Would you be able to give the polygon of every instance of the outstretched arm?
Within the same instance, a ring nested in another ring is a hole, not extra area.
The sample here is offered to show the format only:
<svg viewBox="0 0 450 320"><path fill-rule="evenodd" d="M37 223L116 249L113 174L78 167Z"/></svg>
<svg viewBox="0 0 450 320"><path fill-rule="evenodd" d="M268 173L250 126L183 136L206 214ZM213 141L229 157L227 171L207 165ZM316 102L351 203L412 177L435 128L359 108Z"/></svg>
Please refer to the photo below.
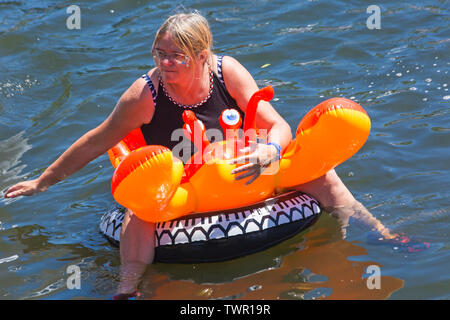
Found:
<svg viewBox="0 0 450 320"><path fill-rule="evenodd" d="M54 184L66 178L81 169L88 163L104 153L110 148L116 144L132 130L142 125L143 121L150 121L154 111L153 100L148 98L148 89L146 89L144 80L138 79L121 97L113 111L106 120L97 127L86 133L74 143L36 179L18 183L7 190L4 195L5 198L12 198L20 196L29 196L46 190Z"/></svg>

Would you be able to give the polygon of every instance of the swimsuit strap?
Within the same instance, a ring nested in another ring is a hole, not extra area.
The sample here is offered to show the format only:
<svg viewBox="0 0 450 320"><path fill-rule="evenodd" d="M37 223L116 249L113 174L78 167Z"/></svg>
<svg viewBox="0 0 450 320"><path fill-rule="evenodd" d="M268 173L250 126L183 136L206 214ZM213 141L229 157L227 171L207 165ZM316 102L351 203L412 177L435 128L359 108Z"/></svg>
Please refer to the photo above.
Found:
<svg viewBox="0 0 450 320"><path fill-rule="evenodd" d="M156 109L156 104L157 94L154 86L153 83L150 78L147 74L143 74L142 77L147 83L150 90L151 91L154 104L154 105Z"/></svg>
<svg viewBox="0 0 450 320"><path fill-rule="evenodd" d="M218 56L217 59L217 65L218 77L222 84L225 85L225 84L222 71L222 62L223 56Z"/></svg>

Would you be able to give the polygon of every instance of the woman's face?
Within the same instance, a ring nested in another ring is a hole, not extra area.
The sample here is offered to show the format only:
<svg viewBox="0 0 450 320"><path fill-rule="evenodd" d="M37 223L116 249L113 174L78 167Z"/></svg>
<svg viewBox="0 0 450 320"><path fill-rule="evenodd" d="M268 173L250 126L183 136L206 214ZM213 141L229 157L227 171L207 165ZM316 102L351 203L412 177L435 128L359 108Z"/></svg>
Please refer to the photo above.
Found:
<svg viewBox="0 0 450 320"><path fill-rule="evenodd" d="M187 80L192 71L193 65L194 62L177 47L169 34L167 32L159 41L156 45L154 55L156 63L160 70L162 79L166 83L177 83Z"/></svg>

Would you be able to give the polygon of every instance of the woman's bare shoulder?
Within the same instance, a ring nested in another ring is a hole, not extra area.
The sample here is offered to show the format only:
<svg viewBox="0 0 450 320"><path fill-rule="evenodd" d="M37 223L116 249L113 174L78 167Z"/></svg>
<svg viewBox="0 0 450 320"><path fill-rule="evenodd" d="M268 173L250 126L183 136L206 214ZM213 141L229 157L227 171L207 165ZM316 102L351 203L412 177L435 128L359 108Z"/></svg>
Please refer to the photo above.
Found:
<svg viewBox="0 0 450 320"><path fill-rule="evenodd" d="M119 100L119 104L122 108L124 107L134 114L138 114L144 119L144 123L148 123L151 119L153 115L154 111L154 107L153 97L151 92L145 79L138 77L122 95ZM151 79L155 73L155 69L152 69L147 73Z"/></svg>
<svg viewBox="0 0 450 320"><path fill-rule="evenodd" d="M226 85L230 84L231 87L234 84L236 84L239 86L244 82L245 83L249 81L253 83L253 78L246 68L236 59L230 56L223 56L222 63L222 72Z"/></svg>
<svg viewBox="0 0 450 320"><path fill-rule="evenodd" d="M247 69L236 59L230 56L224 56L222 60L222 73L226 88L230 94L236 101L241 109L245 110L248 101L250 97L254 92L258 90L257 84Z"/></svg>
<svg viewBox="0 0 450 320"><path fill-rule="evenodd" d="M139 77L139 78L135 80L129 88L125 92L129 98L135 99L139 100L143 98L148 98L149 93L151 97L151 92L148 86L147 82L143 77ZM154 85L155 89L156 90L157 90L157 86L155 85L158 81L157 68L152 69L146 73L150 78Z"/></svg>
<svg viewBox="0 0 450 320"><path fill-rule="evenodd" d="M230 71L232 71L236 69L245 68L237 59L233 57L228 55L224 55L222 58L222 68L229 72Z"/></svg>

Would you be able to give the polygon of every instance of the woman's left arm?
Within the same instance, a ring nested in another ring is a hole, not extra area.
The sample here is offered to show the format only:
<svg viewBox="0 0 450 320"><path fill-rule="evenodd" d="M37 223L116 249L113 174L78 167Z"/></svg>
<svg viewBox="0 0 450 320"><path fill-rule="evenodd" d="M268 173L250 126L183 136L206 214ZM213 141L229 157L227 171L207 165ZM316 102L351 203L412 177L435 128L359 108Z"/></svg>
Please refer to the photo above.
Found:
<svg viewBox="0 0 450 320"><path fill-rule="evenodd" d="M244 161L248 163L233 170L232 173L243 173L235 178L242 179L252 177L246 182L248 184L254 181L271 162L278 160L278 156L289 144L292 139L291 129L287 122L282 118L269 102L264 101L260 101L257 109L256 120L256 124L259 131L266 130L267 134L267 142L276 144L280 146L281 150L271 144L257 144L252 147L246 155L235 159L232 163L241 163ZM254 79L244 66L235 59L226 55L222 62L222 70L225 84L229 93L235 100L240 108L245 112L248 103L252 95L259 89Z"/></svg>

